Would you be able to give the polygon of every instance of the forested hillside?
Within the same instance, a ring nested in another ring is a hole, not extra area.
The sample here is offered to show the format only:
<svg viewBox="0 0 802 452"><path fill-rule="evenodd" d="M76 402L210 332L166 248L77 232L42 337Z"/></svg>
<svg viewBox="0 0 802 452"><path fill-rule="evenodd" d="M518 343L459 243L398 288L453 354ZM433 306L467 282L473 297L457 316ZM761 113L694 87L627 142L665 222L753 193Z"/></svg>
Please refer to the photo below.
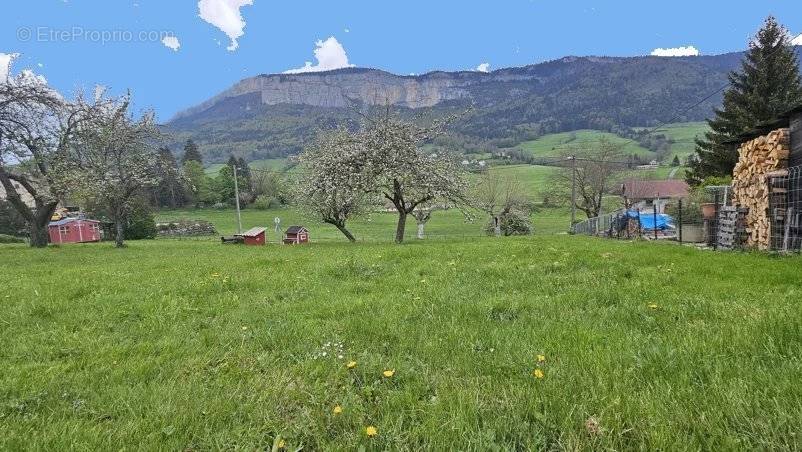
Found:
<svg viewBox="0 0 802 452"><path fill-rule="evenodd" d="M463 152L492 151L498 148L509 148L550 133L587 129L604 131L635 138L638 127L647 127L670 119L676 122L704 120L720 102L720 96L715 96L676 118L674 114L721 87L726 81L727 72L738 67L742 53L713 56L668 58L652 57L572 57L523 67L502 69L490 73L472 72L435 72L419 76L398 76L374 69L345 69L323 73L266 75L246 79L210 100L179 114L165 126L175 151L187 137L198 142L207 162L222 162L232 152L247 159L279 158L298 153L316 130L340 124L356 124L360 118L356 112L391 103L402 115L437 116L474 107L470 115L454 126L451 135L439 139L436 144Z"/></svg>

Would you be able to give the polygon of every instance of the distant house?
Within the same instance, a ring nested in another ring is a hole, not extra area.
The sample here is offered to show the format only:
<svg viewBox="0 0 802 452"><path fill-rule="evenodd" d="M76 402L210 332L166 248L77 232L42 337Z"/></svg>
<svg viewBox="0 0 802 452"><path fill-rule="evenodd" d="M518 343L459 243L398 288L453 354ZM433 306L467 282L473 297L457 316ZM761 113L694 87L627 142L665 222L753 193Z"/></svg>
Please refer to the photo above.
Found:
<svg viewBox="0 0 802 452"><path fill-rule="evenodd" d="M286 231L284 235L283 242L285 244L296 244L307 243L309 240L309 231L305 227L299 226L290 226Z"/></svg>
<svg viewBox="0 0 802 452"><path fill-rule="evenodd" d="M658 168L659 166L658 162L655 160L651 160L648 164L636 166L636 169L641 170L653 170Z"/></svg>
<svg viewBox="0 0 802 452"><path fill-rule="evenodd" d="M687 197L689 193L689 186L685 181L679 180L628 180L623 183L621 187L621 195L624 200L624 204L631 209L637 209L651 211L656 207L659 214L665 213L666 206L679 199Z"/></svg>
<svg viewBox="0 0 802 452"><path fill-rule="evenodd" d="M77 218L65 218L57 221L51 221L48 226L50 242L55 244L97 242L102 239L101 228L100 221Z"/></svg>

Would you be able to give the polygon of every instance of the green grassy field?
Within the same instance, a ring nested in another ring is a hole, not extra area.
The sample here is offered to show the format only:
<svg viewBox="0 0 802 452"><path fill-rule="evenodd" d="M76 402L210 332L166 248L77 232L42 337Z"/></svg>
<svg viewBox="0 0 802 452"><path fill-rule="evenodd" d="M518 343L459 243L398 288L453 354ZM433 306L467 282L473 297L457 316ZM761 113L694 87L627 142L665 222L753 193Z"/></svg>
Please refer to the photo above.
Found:
<svg viewBox="0 0 802 452"><path fill-rule="evenodd" d="M278 240L278 235L274 231L274 218L281 218L282 231L291 225L300 224L311 230L311 240L321 242L345 240L344 236L333 226L317 222L300 214L297 210L290 208L265 210L245 209L241 211L243 230L256 226L264 226L270 229L268 240ZM478 212L473 213L472 221L467 221L464 215L457 210L436 211L424 229L429 239L484 237L483 228L488 220L486 216ZM386 212L377 212L369 216L352 220L347 224L359 241L378 242L393 241L397 219L397 214ZM221 234L233 234L236 230L236 212L231 208L222 210L208 209L189 209L163 210L157 213L156 222L167 222L182 219L200 219L210 221ZM567 232L570 221L570 215L567 208L543 208L532 215L536 235L547 235ZM405 238L412 240L416 235L416 224L414 218L408 217Z"/></svg>
<svg viewBox="0 0 802 452"><path fill-rule="evenodd" d="M543 191L550 185L550 179L555 172L559 170L557 167L548 166L526 165L502 165L493 167L492 166L491 171L497 171L506 177L516 178L520 181L522 188L528 197L534 201L542 201L542 197Z"/></svg>
<svg viewBox="0 0 802 452"><path fill-rule="evenodd" d="M282 158L283 159L271 159L255 160L249 163L249 167L257 169L262 169L280 171L285 169L287 160ZM205 172L211 176L216 176L219 172L219 170L226 164L220 163L206 165Z"/></svg>
<svg viewBox="0 0 802 452"><path fill-rule="evenodd" d="M648 159L653 158L654 154L631 140L609 133L593 130L580 130L578 131L546 135L536 140L525 142L516 147L526 151L534 156L543 158L556 157L563 155L566 149L576 149L591 148L604 138L621 145L623 152L630 155L635 154ZM703 136L704 132L708 130L707 124L703 122L690 122L665 125L655 131L656 134L663 134L674 140L671 149L671 153L663 162L668 165L676 155L684 163L688 156L695 152L695 138ZM642 171L632 176L642 179L667 179L673 168L666 166L652 171ZM672 178L679 179L684 178L686 168L681 168Z"/></svg>
<svg viewBox="0 0 802 452"><path fill-rule="evenodd" d="M621 145L621 151L628 155L635 154L650 159L655 154L633 141L614 134L595 130L580 130L576 131L546 135L535 140L522 143L516 148L526 151L536 157L558 157L563 155L570 149L578 151L591 148L597 145L602 138L607 139L610 143Z"/></svg>
<svg viewBox="0 0 802 452"><path fill-rule="evenodd" d="M801 258L779 258L762 255L705 252L674 245L553 236L394 244L322 244L258 247L225 246L209 241L159 240L133 243L119 251L107 243L30 249L16 245L0 245L0 341L0 450L265 450L280 436L290 450L400 449L409 450L797 450L802 447L802 318L799 314ZM366 437L368 426L376 427L376 437Z"/></svg>
<svg viewBox="0 0 802 452"><path fill-rule="evenodd" d="M312 231L312 239L316 241L339 241L345 239L334 226L319 223L303 215L295 209L290 207L263 211L252 209L242 209L242 222L244 230L256 226L264 226L274 230L274 219L279 216L283 229L294 224L306 225ZM426 235L431 239L477 237L484 236L483 228L488 220L485 214L478 212L472 212L472 221L467 221L464 215L457 210L435 212L426 227ZM553 167L525 165L495 166L491 171L499 171L506 176L518 178L527 196L534 202L542 202L542 190L549 185L549 179L557 168ZM221 234L231 234L236 232L236 215L234 209L189 209L163 210L157 213L156 218L157 222L167 222L182 219L200 219L212 222ZM391 241L394 236L397 216L393 213L380 212L348 222L350 227L359 241ZM536 234L553 234L566 232L570 223L570 214L567 208L540 208L532 216ZM408 217L406 237L412 240L416 234L416 224L414 218ZM279 235L272 231L270 239L277 240Z"/></svg>
<svg viewBox="0 0 802 452"><path fill-rule="evenodd" d="M709 129L706 122L691 122L689 123L681 123L669 124L661 127L653 132L656 134L662 134L674 140L671 149L672 153L666 160L667 163L674 159L675 154L684 163L688 156L695 152L695 140L697 137L702 138L704 133Z"/></svg>

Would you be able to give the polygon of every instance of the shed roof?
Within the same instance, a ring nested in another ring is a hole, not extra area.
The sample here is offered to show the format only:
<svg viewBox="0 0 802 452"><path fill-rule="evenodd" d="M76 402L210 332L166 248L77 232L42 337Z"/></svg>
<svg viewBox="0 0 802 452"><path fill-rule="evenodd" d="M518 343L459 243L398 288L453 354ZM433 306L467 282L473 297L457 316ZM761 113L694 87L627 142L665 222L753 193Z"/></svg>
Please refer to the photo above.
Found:
<svg viewBox="0 0 802 452"><path fill-rule="evenodd" d="M630 199L674 198L685 197L689 195L689 186L685 181L679 180L627 180L622 185L622 195Z"/></svg>
<svg viewBox="0 0 802 452"><path fill-rule="evenodd" d="M265 232L267 228L263 227L254 227L246 231L240 235L244 237L255 237Z"/></svg>
<svg viewBox="0 0 802 452"><path fill-rule="evenodd" d="M740 145L759 137L765 135L774 130L781 128L788 128L790 125L790 121L793 116L802 112L802 104L800 104L788 111L769 121L763 122L753 129L738 136L723 142L723 144Z"/></svg>
<svg viewBox="0 0 802 452"><path fill-rule="evenodd" d="M305 227L301 226L291 226L287 229L286 233L289 234L296 234L302 232L308 232L308 231Z"/></svg>
<svg viewBox="0 0 802 452"><path fill-rule="evenodd" d="M93 223L100 223L100 221L96 220L76 218L72 217L68 217L57 221L51 221L48 226L59 226L71 223L71 222L80 221L88 222Z"/></svg>

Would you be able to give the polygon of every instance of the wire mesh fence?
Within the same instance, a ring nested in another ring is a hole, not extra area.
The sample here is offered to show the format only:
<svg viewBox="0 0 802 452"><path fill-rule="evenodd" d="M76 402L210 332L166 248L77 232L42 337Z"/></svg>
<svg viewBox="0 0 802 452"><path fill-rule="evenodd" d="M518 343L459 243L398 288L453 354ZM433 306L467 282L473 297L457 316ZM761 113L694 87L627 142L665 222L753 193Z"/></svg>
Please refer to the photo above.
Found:
<svg viewBox="0 0 802 452"><path fill-rule="evenodd" d="M621 239L637 239L672 240L682 244L690 244L717 250L747 250L752 249L786 253L802 251L802 165L763 174L739 185L738 191L727 185L706 187L692 196L674 199L662 204L664 211L659 211L656 202L651 209L624 209L602 216L580 222L572 226L571 233Z"/></svg>
<svg viewBox="0 0 802 452"><path fill-rule="evenodd" d="M641 208L621 209L605 215L578 222L572 226L571 233L576 234L598 236L616 239L629 239L640 238L650 240L671 239L675 237L676 231L667 214L660 211L657 206L650 208Z"/></svg>

